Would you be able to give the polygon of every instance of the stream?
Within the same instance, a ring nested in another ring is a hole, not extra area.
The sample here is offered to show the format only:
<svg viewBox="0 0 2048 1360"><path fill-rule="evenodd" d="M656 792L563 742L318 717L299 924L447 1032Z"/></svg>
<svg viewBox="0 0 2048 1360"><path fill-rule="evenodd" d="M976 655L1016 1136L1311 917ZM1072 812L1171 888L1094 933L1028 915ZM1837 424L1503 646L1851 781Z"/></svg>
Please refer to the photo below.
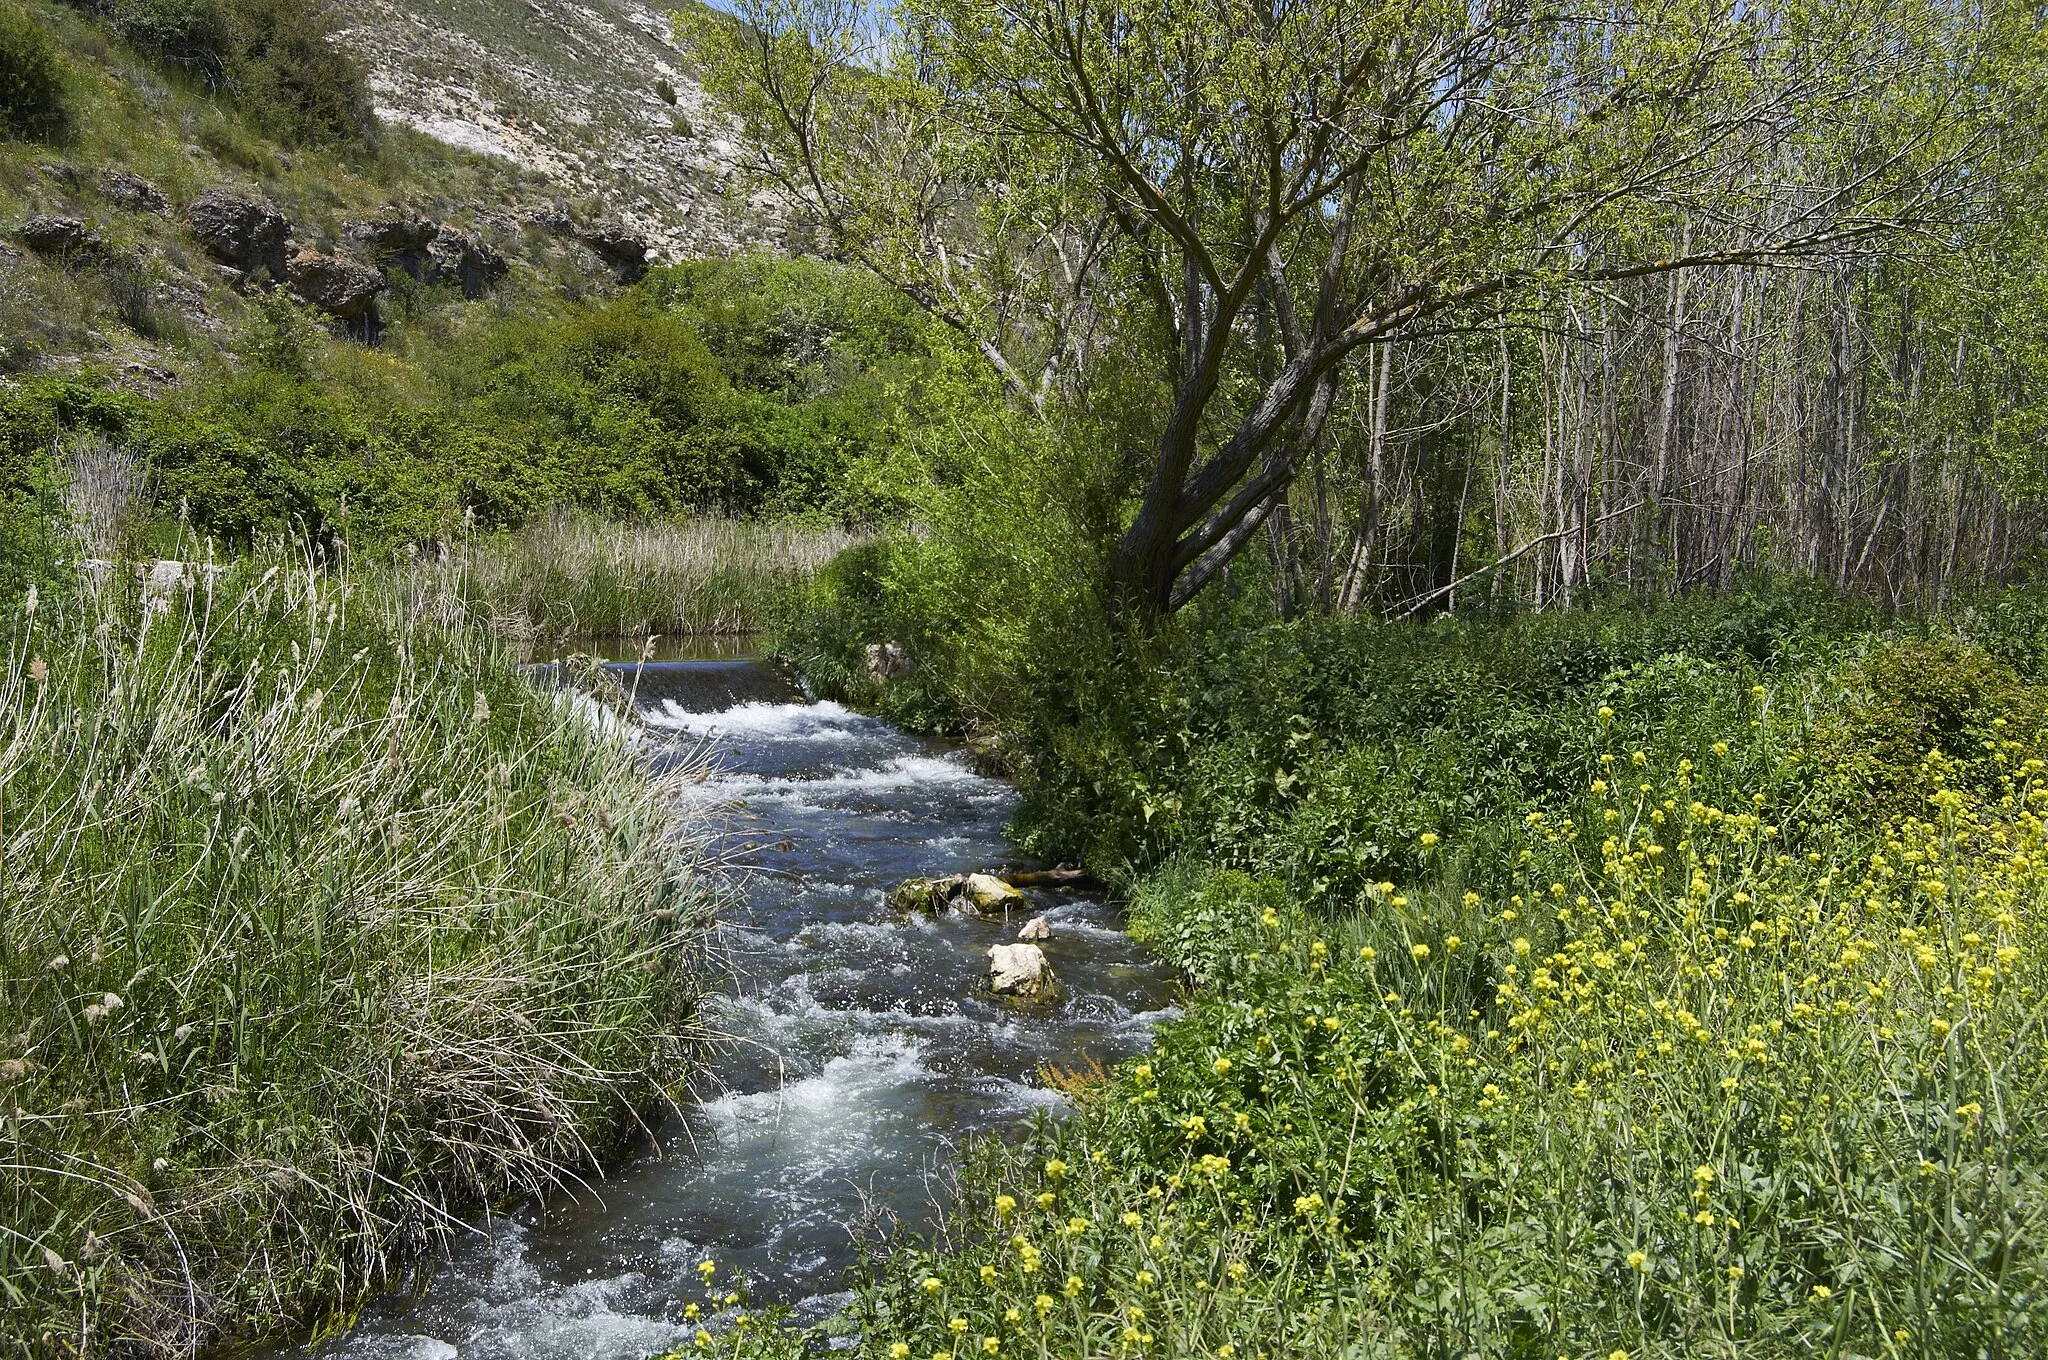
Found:
<svg viewBox="0 0 2048 1360"><path fill-rule="evenodd" d="M790 1302L800 1318L820 1318L841 1307L857 1231L892 1222L915 1231L932 1223L946 1174L964 1135L1013 1127L1061 1101L1035 1079L1041 1062L1111 1061L1147 1047L1154 1022L1169 1014L1169 982L1099 899L1045 891L1012 920L893 913L884 893L907 878L1019 864L1003 833L1015 803L1008 785L974 773L959 755L832 703L796 703L772 671L747 659L695 659L617 668L634 691L645 739L656 762L702 759L708 742L713 774L688 797L722 811L740 883L719 933L731 976L705 1006L710 1025L728 1036L700 1087L702 1099L658 1133L657 1142L585 1193L483 1222L422 1289L378 1301L346 1336L298 1352L322 1360L639 1360L688 1336L682 1309L703 1296L694 1269L706 1257L746 1272L757 1303ZM1045 952L1067 992L1053 1010L1021 1013L987 996L987 947L1008 940L1034 911L1052 925Z"/></svg>

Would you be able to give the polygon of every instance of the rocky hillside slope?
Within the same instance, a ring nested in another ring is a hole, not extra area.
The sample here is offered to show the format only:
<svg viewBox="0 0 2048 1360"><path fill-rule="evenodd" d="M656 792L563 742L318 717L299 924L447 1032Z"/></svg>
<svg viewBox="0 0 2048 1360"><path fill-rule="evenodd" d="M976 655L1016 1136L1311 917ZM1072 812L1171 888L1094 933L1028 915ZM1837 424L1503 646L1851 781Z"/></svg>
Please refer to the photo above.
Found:
<svg viewBox="0 0 2048 1360"><path fill-rule="evenodd" d="M596 202L630 232L650 241L659 259L726 253L738 245L779 243L783 231L772 198L747 194L730 176L730 127L707 107L687 53L674 42L668 5L641 0L339 0L346 26L338 39L368 64L377 113L386 122L406 124L442 142L507 160L549 183L567 200Z"/></svg>

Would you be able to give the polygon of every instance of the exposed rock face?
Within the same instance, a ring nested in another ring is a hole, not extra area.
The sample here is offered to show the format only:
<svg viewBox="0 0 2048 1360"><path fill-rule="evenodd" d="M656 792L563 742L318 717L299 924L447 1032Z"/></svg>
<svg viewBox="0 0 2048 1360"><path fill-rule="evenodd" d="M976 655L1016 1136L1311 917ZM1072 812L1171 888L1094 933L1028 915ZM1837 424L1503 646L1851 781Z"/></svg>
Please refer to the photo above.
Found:
<svg viewBox="0 0 2048 1360"><path fill-rule="evenodd" d="M383 266L428 284L457 286L471 299L480 298L509 272L509 264L500 253L479 236L401 209L393 209L377 217L348 223L344 233L353 246Z"/></svg>
<svg viewBox="0 0 2048 1360"><path fill-rule="evenodd" d="M275 282L285 278L290 228L286 218L271 208L217 188L204 191L187 206L186 221L201 246L216 260L246 275L265 270Z"/></svg>
<svg viewBox="0 0 2048 1360"><path fill-rule="evenodd" d="M768 197L743 195L732 173L738 133L707 101L686 47L677 41L668 0L380 0L337 0L334 10L347 26L337 37L367 63L377 114L441 141L514 164L565 199L596 201L667 260L728 253L745 245L779 243L786 210Z"/></svg>
<svg viewBox="0 0 2048 1360"><path fill-rule="evenodd" d="M99 237L77 218L47 214L37 214L29 217L22 225L19 234L24 244L39 254L64 258L97 253L103 247Z"/></svg>
<svg viewBox="0 0 2048 1360"><path fill-rule="evenodd" d="M1050 938L1051 932L1049 924L1044 916L1036 916L1027 921L1020 931L1018 937L1019 941L1032 942L1042 941Z"/></svg>
<svg viewBox="0 0 2048 1360"><path fill-rule="evenodd" d="M997 944L987 951L990 962L990 990L997 995L1029 1000L1037 998L1046 993L1054 982L1053 975L1042 950L1035 943Z"/></svg>
<svg viewBox="0 0 2048 1360"><path fill-rule="evenodd" d="M636 282L645 275L651 247L646 239L613 221L576 229L576 238L616 271L622 284Z"/></svg>
<svg viewBox="0 0 2048 1360"><path fill-rule="evenodd" d="M470 300L482 297L508 273L509 264L500 253L477 235L444 228L428 247L422 278L431 283L456 285Z"/></svg>
<svg viewBox="0 0 2048 1360"><path fill-rule="evenodd" d="M381 272L364 264L311 250L302 250L290 260L287 271L292 288L310 304L342 321L357 322L367 317L386 284Z"/></svg>
<svg viewBox="0 0 2048 1360"><path fill-rule="evenodd" d="M890 905L900 910L922 910L941 911L954 908L988 914L1003 912L1026 903L1024 895L1000 879L988 874L974 873L910 880L897 887L889 896Z"/></svg>
<svg viewBox="0 0 2048 1360"><path fill-rule="evenodd" d="M166 196L150 181L129 171L111 167L101 171L98 180L99 192L111 202L125 210L161 214L168 212L170 204Z"/></svg>
<svg viewBox="0 0 2048 1360"><path fill-rule="evenodd" d="M344 236L351 245L382 264L398 268L415 277L424 263L427 250L442 230L439 224L415 212L394 208L371 218L345 223Z"/></svg>

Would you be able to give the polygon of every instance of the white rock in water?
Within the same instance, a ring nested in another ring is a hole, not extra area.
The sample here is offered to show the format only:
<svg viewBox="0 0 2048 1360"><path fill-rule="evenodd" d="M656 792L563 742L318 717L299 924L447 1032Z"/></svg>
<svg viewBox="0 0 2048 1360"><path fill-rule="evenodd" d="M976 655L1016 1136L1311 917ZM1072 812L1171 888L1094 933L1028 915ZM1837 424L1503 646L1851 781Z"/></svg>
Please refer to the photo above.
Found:
<svg viewBox="0 0 2048 1360"><path fill-rule="evenodd" d="M1018 939L1022 941L1042 941L1050 938L1051 933L1049 924L1044 916L1036 916L1027 921L1020 931Z"/></svg>
<svg viewBox="0 0 2048 1360"><path fill-rule="evenodd" d="M1043 952L1035 943L997 944L989 949L991 990L996 994L1029 998L1037 996L1049 983L1052 975Z"/></svg>

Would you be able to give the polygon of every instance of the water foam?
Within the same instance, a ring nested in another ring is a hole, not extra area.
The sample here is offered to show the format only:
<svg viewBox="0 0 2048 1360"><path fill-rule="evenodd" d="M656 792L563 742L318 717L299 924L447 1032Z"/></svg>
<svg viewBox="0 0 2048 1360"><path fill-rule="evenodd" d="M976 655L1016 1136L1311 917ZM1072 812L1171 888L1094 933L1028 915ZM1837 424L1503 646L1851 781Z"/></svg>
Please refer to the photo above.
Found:
<svg viewBox="0 0 2048 1360"><path fill-rule="evenodd" d="M999 804L1009 797L1007 788L973 772L960 762L943 756L905 755L871 767L856 769L840 768L812 776L767 776L741 773L719 774L700 785L702 798L770 805L781 812L797 814L844 812L846 803L926 790L962 795L969 803Z"/></svg>
<svg viewBox="0 0 2048 1360"><path fill-rule="evenodd" d="M642 720L648 725L700 737L722 736L791 740L840 739L858 730L887 731L882 724L830 700L810 704L751 701L717 712L697 712L684 709L673 700L661 700L658 708L650 705L642 710Z"/></svg>
<svg viewBox="0 0 2048 1360"><path fill-rule="evenodd" d="M875 1130L892 1121L891 1106L884 1096L933 1076L924 1059L923 1045L902 1034L858 1035L847 1053L827 1060L818 1073L767 1091L730 1094L700 1105L697 1110L709 1121L717 1139L729 1145L769 1138L800 1152L796 1160L805 1164L843 1164L848 1144L873 1144Z"/></svg>

